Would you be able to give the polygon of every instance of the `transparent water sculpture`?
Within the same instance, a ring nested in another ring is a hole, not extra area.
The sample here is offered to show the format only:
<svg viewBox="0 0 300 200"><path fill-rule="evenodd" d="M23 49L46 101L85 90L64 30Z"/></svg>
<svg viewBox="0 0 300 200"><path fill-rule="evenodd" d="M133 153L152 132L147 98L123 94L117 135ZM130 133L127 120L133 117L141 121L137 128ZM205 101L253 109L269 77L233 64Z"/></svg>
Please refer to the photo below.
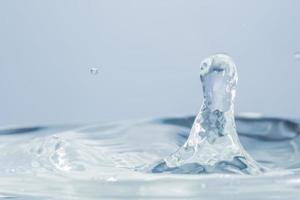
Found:
<svg viewBox="0 0 300 200"><path fill-rule="evenodd" d="M234 102L238 77L236 67L233 60L229 56L222 54L216 54L203 60L200 67L200 78L202 85L204 99L200 111L196 117L188 138L184 145L175 152L153 167L152 172L159 173L163 172L180 173L220 173L225 172L243 174L260 174L263 170L249 154L245 151L240 142L236 131L236 127L234 117Z"/></svg>

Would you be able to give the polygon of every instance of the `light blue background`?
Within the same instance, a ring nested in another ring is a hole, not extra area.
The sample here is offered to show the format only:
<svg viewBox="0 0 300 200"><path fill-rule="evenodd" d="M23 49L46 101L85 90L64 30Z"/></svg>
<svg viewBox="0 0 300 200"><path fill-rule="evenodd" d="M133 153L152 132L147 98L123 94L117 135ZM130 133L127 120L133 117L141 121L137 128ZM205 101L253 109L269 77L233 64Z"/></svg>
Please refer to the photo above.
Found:
<svg viewBox="0 0 300 200"><path fill-rule="evenodd" d="M246 1L230 0L118 0L81 1L51 0L46 1L34 0L0 0L0 125L40 124L88 122L187 115L196 114L201 105L202 98L201 85L199 79L199 64L202 59L217 52L225 52L233 57L238 67L239 77L236 105L236 112L258 112L270 116L279 116L300 118L300 59L295 59L293 54L300 51L300 0L250 0ZM92 67L99 67L99 75L91 75L88 70Z"/></svg>

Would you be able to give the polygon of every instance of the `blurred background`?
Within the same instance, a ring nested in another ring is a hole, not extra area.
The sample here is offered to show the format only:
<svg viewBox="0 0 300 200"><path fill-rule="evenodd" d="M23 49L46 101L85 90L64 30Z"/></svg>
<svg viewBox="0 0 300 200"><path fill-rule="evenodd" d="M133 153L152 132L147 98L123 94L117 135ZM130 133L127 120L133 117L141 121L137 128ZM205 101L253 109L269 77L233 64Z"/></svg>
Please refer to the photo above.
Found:
<svg viewBox="0 0 300 200"><path fill-rule="evenodd" d="M255 112L270 116L300 118L300 0L250 0L246 1L230 0L122 0L53 0L49 1L31 0L26 1L16 0L1 0L0 5L0 126L14 125L91 122L191 115L197 114L202 102L202 95L199 77L199 65L202 59L214 53L227 53L235 60L239 75L239 79L236 103L236 113Z"/></svg>

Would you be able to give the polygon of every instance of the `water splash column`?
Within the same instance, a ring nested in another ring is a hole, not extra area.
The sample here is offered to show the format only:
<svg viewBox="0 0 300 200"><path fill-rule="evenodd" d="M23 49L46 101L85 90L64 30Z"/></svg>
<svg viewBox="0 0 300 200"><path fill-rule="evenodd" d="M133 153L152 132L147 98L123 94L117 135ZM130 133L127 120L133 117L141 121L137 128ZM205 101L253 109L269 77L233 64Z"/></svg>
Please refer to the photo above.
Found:
<svg viewBox="0 0 300 200"><path fill-rule="evenodd" d="M229 56L222 54L216 54L203 60L200 67L200 79L202 83L204 99L201 109L194 122L188 139L184 145L174 153L157 164L152 170L152 172L191 173L221 173L226 172L244 174L258 174L262 172L262 169L248 153L243 148L239 141L234 120L234 101L238 77L235 64Z"/></svg>

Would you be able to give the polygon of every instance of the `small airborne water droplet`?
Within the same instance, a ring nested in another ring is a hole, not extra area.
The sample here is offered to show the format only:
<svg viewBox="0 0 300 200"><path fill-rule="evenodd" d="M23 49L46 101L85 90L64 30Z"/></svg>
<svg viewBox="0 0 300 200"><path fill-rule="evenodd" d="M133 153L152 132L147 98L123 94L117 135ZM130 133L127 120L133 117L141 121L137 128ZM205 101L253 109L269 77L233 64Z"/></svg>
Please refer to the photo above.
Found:
<svg viewBox="0 0 300 200"><path fill-rule="evenodd" d="M90 68L90 73L93 75L97 75L99 71L99 69L94 67L92 68Z"/></svg>

